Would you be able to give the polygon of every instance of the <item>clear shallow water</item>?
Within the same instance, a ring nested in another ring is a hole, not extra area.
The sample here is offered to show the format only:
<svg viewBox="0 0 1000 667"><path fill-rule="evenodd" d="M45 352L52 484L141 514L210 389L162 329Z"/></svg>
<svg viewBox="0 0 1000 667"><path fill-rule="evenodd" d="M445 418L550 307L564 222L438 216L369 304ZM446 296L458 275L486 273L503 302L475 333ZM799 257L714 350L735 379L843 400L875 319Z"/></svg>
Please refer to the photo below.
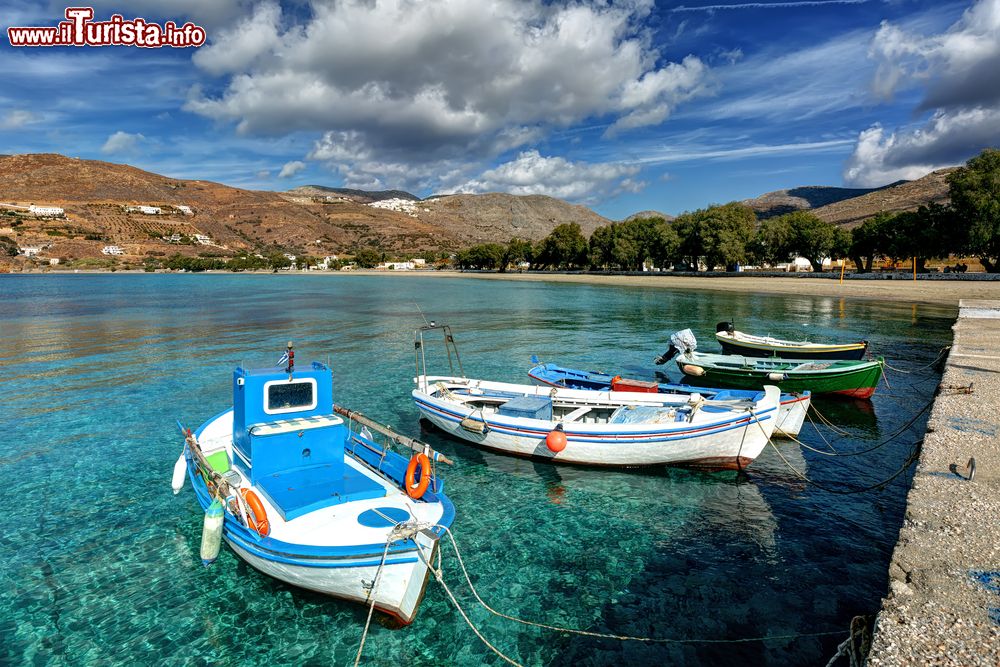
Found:
<svg viewBox="0 0 1000 667"><path fill-rule="evenodd" d="M495 608L529 619L604 632L662 637L724 639L847 629L851 616L875 612L886 589L886 567L899 527L910 475L903 475L881 492L837 497L801 483L769 447L744 478L679 470L620 472L552 466L485 453L422 428L409 397L413 378L412 328L422 323L414 303L430 318L454 325L467 376L525 382L530 355L572 366L650 377L670 332L690 326L708 351L716 321L735 318L738 327L758 333L848 340L863 336L896 367L915 369L931 362L950 340L955 309L813 297L783 297L416 277L165 275L71 275L63 276L0 276L0 433L0 506L6 523L0 535L0 664L353 664L366 610L285 586L250 569L225 548L216 564L204 569L198 557L201 515L189 486L174 498L169 476L182 444L173 420L196 426L231 403L230 374L235 364L275 363L288 339L294 340L300 364L314 358L333 364L336 400L428 441L457 462L443 474L458 513L454 529L479 591ZM478 626L501 650L526 665L717 664L824 665L842 636L734 644L641 644L597 640L534 629L493 617L478 607L461 582L455 558L445 549L445 576ZM400 631L374 624L365 649L364 664L501 664L464 624L436 583L431 583L416 623ZM823 434L841 451L868 447L897 430L931 399L938 375L922 369L908 376L892 372L870 405L830 400L815 401L824 414L852 435ZM923 417L911 434L868 455L834 460L784 442L778 446L789 461L824 483L878 481L897 469L923 431ZM824 444L808 424L801 439L816 448Z"/></svg>

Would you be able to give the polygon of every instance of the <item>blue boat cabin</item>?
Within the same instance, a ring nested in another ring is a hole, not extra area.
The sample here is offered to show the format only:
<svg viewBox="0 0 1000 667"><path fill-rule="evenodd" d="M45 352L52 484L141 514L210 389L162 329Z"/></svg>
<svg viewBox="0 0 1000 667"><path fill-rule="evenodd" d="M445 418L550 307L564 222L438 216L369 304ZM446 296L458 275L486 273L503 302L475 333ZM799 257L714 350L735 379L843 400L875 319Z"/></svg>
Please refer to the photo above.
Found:
<svg viewBox="0 0 1000 667"><path fill-rule="evenodd" d="M310 368L289 373L280 368L252 369L236 368L233 378L233 437L234 465L278 510L286 522L319 509L344 502L385 497L386 488L345 462L345 444L351 435L342 418L332 413L332 372L325 364L313 362Z"/></svg>

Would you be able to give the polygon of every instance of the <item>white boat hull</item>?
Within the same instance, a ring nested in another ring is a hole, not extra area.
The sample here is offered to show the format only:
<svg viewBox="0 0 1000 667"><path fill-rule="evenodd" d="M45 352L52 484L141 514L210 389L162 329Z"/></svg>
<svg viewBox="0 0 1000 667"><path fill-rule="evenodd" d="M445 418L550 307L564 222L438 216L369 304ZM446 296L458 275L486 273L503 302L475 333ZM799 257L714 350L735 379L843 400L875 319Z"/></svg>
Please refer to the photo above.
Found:
<svg viewBox="0 0 1000 667"><path fill-rule="evenodd" d="M423 556L422 560L415 552L388 556L380 574L378 574L378 558L358 560L358 566L339 562L332 568L329 563L309 567L278 562L252 554L227 536L226 542L238 556L262 573L289 584L338 598L371 605L369 593L377 575L379 579L374 598L376 609L397 618L401 623L409 624L415 616L424 594L429 574L428 565L436 555L437 538L431 539L426 535L419 535L416 539ZM411 562L391 563L397 560L405 560Z"/></svg>
<svg viewBox="0 0 1000 667"><path fill-rule="evenodd" d="M556 463L568 463L585 465L631 467L659 465L681 465L714 468L741 468L750 464L763 450L775 429L779 392L776 387L768 387L765 399L759 402L753 412L732 413L710 422L675 425L564 423L568 445L559 453L552 452L546 445L546 435L556 427L556 422L483 413L455 401L451 401L418 389L413 391L413 397L423 417L449 434L480 446L514 455L544 459ZM480 434L461 426L463 422L486 422L487 426ZM560 394L588 396L596 392L560 390ZM464 380L483 386L522 386ZM528 389L546 394L547 389L524 385ZM619 392L603 392L614 396ZM431 378L432 383L443 378ZM626 400L640 400L634 396ZM425 382L421 386L433 386Z"/></svg>

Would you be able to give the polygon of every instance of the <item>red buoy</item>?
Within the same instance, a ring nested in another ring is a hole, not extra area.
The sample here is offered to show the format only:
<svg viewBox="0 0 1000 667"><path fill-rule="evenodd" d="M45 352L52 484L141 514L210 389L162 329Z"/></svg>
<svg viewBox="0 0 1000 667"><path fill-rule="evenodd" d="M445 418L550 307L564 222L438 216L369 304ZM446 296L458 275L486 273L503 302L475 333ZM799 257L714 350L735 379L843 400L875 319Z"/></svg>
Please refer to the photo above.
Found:
<svg viewBox="0 0 1000 667"><path fill-rule="evenodd" d="M547 435L545 440L547 448L554 453L558 453L564 450L567 445L567 437L563 430L562 424L560 424Z"/></svg>

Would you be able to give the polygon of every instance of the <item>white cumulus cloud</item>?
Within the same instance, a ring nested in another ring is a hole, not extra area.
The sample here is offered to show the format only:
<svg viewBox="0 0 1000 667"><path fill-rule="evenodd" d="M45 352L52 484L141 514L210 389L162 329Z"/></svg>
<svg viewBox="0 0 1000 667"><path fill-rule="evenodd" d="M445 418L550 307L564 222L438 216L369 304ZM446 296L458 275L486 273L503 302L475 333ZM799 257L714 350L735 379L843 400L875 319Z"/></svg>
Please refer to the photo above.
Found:
<svg viewBox="0 0 1000 667"><path fill-rule="evenodd" d="M561 157L544 157L536 150L523 151L514 159L482 173L479 177L466 181L455 188L455 192L476 193L496 191L520 195L539 194L576 201L591 201L599 197L610 196L626 191L638 193L646 184L633 179L639 172L639 166L614 163L595 163L573 162Z"/></svg>
<svg viewBox="0 0 1000 667"><path fill-rule="evenodd" d="M264 3L239 25L209 38L211 43L195 56L195 63L208 73L229 75L222 93L208 95L194 89L185 109L208 117L235 123L241 133L284 134L304 130L324 133L312 157L371 174L372 161L409 165L487 159L538 141L549 131L591 118L609 121L613 133L663 122L680 103L702 92L708 67L695 56L665 63L644 23L652 7L652 0L631 0L609 3L598 0L491 0L487 6L462 0L343 0L336 3L312 0L308 12L283 13L277 4Z"/></svg>
<svg viewBox="0 0 1000 667"><path fill-rule="evenodd" d="M141 143L145 142L146 138L140 133L131 134L123 131L117 131L108 137L108 138L101 148L101 151L106 154L132 154L137 152Z"/></svg>
<svg viewBox="0 0 1000 667"><path fill-rule="evenodd" d="M280 179L290 178L301 172L306 168L306 164L301 161L289 161L283 165L278 175Z"/></svg>
<svg viewBox="0 0 1000 667"><path fill-rule="evenodd" d="M870 45L869 56L878 63L872 86L877 95L887 98L901 90L916 88L923 92L923 98L915 112L932 112L923 124L888 132L878 124L860 133L854 152L845 166L844 177L848 185L877 186L902 178L916 178L936 168L958 164L986 148L1000 145L1000 0L979 0L963 13L962 17L942 33L925 36L915 34L884 21Z"/></svg>

